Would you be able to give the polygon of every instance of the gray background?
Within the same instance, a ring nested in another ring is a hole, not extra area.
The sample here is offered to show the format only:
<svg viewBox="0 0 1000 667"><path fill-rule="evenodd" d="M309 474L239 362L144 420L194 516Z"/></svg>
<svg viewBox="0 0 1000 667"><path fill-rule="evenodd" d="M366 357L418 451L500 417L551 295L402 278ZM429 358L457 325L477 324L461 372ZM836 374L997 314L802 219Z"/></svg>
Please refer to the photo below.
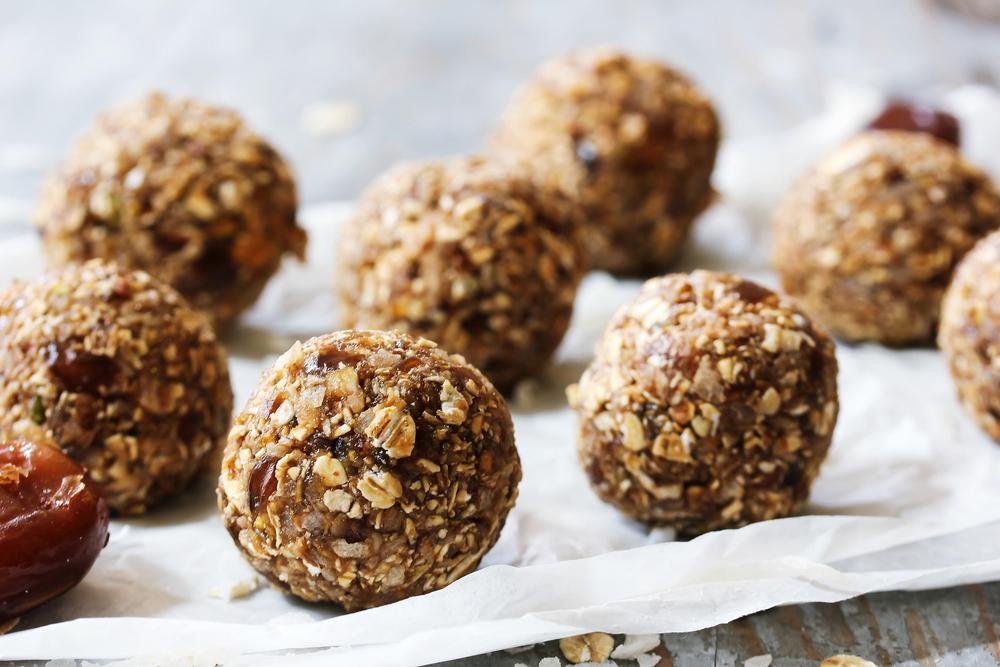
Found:
<svg viewBox="0 0 1000 667"><path fill-rule="evenodd" d="M187 2L97 0L89 2L1 2L0 20L0 197L33 200L41 172L59 158L99 109L153 89L193 95L238 108L288 156L298 171L304 202L352 198L374 176L396 160L474 150L481 145L513 90L542 60L576 47L608 43L664 58L690 73L717 100L729 137L789 126L817 111L830 81L866 81L890 90L917 93L969 80L1000 81L1000 28L941 12L924 2L895 0L775 1L718 0L675 2L648 0L575 0L292 2L239 1ZM304 130L301 118L307 104L330 100L356 106L360 116L355 128L331 137L317 137Z"/></svg>
<svg viewBox="0 0 1000 667"><path fill-rule="evenodd" d="M729 138L788 127L820 110L827 86L836 81L865 82L902 95L919 96L964 82L1000 83L1000 25L926 2L898 0L712 0L684 2L575 0L294 2L181 2L0 2L0 222L22 226L43 172L56 162L99 109L153 89L193 95L238 108L294 163L305 203L352 198L376 174L397 160L473 150L481 145L513 90L541 61L575 47L609 43L664 58L690 73L717 100ZM997 618L1000 613L1000 584L915 594L885 593L834 605L807 605L778 609L699 633L666 636L660 665L739 665L750 656L771 652L778 666L814 665L829 653L852 651L884 664L1000 665ZM330 103L356 110L358 121L321 137L302 123L305 108ZM531 664L558 652L552 643L516 657L501 653L454 663L469 666ZM962 8L978 4L1000 17L1000 1L952 0Z"/></svg>

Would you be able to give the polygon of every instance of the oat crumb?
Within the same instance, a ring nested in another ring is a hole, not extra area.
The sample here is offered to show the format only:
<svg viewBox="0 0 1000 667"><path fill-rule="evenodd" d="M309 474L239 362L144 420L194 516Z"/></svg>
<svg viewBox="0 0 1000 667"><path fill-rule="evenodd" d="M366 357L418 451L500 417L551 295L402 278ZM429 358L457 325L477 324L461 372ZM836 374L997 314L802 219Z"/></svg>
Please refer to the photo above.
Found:
<svg viewBox="0 0 1000 667"><path fill-rule="evenodd" d="M211 597L229 602L247 597L261 588L264 582L262 578L256 575L252 575L251 577L237 581L225 586L218 586L210 588L207 594Z"/></svg>

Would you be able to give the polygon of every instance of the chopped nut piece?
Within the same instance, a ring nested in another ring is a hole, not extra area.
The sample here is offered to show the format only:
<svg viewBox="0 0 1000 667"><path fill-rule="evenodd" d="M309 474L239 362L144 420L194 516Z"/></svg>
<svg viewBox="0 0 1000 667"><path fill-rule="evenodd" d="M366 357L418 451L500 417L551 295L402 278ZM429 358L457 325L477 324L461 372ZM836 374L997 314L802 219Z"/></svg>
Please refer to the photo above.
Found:
<svg viewBox="0 0 1000 667"><path fill-rule="evenodd" d="M443 384L440 394L441 408L437 415L446 423L454 425L460 424L465 420L469 406L468 402L461 393L447 379Z"/></svg>
<svg viewBox="0 0 1000 667"><path fill-rule="evenodd" d="M353 501L352 496L344 490L331 490L324 491L323 500L324 504L329 510L338 512L347 513L350 511Z"/></svg>
<svg viewBox="0 0 1000 667"><path fill-rule="evenodd" d="M605 633L595 632L562 639L559 642L560 649L566 659L575 664L586 662L599 663L608 659L614 647L614 641L612 636Z"/></svg>
<svg viewBox="0 0 1000 667"><path fill-rule="evenodd" d="M633 413L626 413L623 418L623 442L626 448L635 451L639 451L645 448L646 444L642 423L638 416Z"/></svg>
<svg viewBox="0 0 1000 667"><path fill-rule="evenodd" d="M325 454L318 457L313 464L313 471L323 482L327 487L335 487L343 485L347 480L347 475L344 466L339 460Z"/></svg>
<svg viewBox="0 0 1000 667"><path fill-rule="evenodd" d="M777 412L781 405L781 399L780 395L773 387L769 387L761 396L760 404L760 408L763 413L768 416L773 415Z"/></svg>

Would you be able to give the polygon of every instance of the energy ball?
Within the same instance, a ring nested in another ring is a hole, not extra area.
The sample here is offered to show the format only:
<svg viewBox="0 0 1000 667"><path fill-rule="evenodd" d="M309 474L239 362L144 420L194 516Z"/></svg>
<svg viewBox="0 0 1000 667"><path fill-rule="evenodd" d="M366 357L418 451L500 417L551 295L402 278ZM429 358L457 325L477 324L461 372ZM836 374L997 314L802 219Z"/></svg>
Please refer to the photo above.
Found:
<svg viewBox="0 0 1000 667"><path fill-rule="evenodd" d="M516 498L521 473L510 414L504 400L484 376L458 356L446 354L432 342L398 333L344 330L295 345L265 373L243 412L237 417L225 451L219 486L219 503L227 529L247 560L274 584L307 601L332 601L350 610L376 606L436 590L471 572L494 543Z"/></svg>
<svg viewBox="0 0 1000 667"><path fill-rule="evenodd" d="M979 242L960 263L943 301L941 325L938 335L938 343L947 358L961 401L983 430L994 439L1000 441L1000 232L994 232Z"/></svg>
<svg viewBox="0 0 1000 667"><path fill-rule="evenodd" d="M431 339L450 352L461 354L503 391L546 365L569 325L576 291L586 267L571 202L554 197L539 197L533 185L496 162L476 156L399 165L377 180L363 196L357 213L343 235L339 245L338 282L344 327L396 330Z"/></svg>
<svg viewBox="0 0 1000 667"><path fill-rule="evenodd" d="M50 264L60 266L93 258L112 260L127 268L145 270L177 289L196 308L207 312L217 325L225 325L254 303L287 252L303 258L307 238L296 222L297 195L291 172L279 153L247 127L237 113L190 99L153 94L103 113L70 153L68 159L45 181L35 218Z"/></svg>
<svg viewBox="0 0 1000 667"><path fill-rule="evenodd" d="M895 346L930 343L935 337L941 301L955 266L976 241L1000 226L1000 195L985 174L962 159L956 148L925 134L902 131L875 131L856 136L826 156L791 188L775 215L773 261L786 292L838 337L847 341L876 341Z"/></svg>
<svg viewBox="0 0 1000 667"><path fill-rule="evenodd" d="M712 104L696 85L674 69L655 61L635 58L611 48L580 51L545 64L531 81L517 93L502 118L492 144L497 153L520 164L543 188L568 193L583 210L588 254L593 267L627 275L659 273L674 260L696 217L712 202L714 195L710 180L720 139L720 126Z"/></svg>
<svg viewBox="0 0 1000 667"><path fill-rule="evenodd" d="M205 316L191 309L177 292L143 272L126 270L97 259L46 275L33 283L17 283L0 293L0 438L53 443L86 468L90 478L100 489L112 511L122 514L139 514L185 487L199 471L210 454L223 446L233 405L226 356Z"/></svg>
<svg viewBox="0 0 1000 667"><path fill-rule="evenodd" d="M639 521L672 527L685 536L793 514L802 508L829 447L838 412L837 363L831 339L788 301L756 283L728 274L697 271L652 279L645 283L637 297L615 314L598 344L595 359L568 393L579 420L578 455L594 489L602 499Z"/></svg>

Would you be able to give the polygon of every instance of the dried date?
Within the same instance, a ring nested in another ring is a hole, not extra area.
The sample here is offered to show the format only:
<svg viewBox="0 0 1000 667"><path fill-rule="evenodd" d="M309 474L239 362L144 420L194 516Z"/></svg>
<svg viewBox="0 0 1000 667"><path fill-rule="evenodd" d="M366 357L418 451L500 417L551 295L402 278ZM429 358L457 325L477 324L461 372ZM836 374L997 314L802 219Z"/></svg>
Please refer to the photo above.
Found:
<svg viewBox="0 0 1000 667"><path fill-rule="evenodd" d="M18 441L0 443L0 622L14 618L69 590L79 582L89 570L108 539L108 511L104 501L78 464L54 447Z"/></svg>

